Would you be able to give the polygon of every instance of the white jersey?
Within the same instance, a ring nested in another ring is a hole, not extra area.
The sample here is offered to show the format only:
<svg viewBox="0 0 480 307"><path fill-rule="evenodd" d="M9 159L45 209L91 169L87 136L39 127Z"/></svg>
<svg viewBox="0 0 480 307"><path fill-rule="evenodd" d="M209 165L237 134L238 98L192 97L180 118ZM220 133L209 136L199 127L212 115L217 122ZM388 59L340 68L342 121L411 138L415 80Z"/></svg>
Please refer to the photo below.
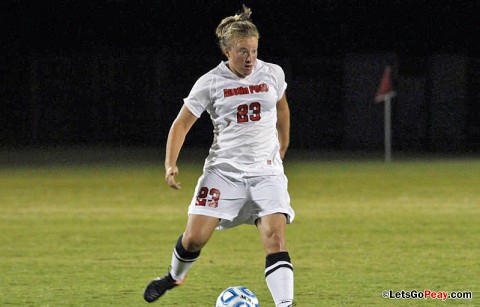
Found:
<svg viewBox="0 0 480 307"><path fill-rule="evenodd" d="M199 78L193 87L188 97L184 99L185 106L198 118L206 110L210 115L213 125L214 140L205 163L204 169L220 168L260 175L283 173L283 167L279 152L279 144L276 126L277 119L276 104L282 98L287 86L284 73L280 66L262 61L257 59L254 71L245 78L238 77L227 67L226 62L221 62L218 66Z"/></svg>

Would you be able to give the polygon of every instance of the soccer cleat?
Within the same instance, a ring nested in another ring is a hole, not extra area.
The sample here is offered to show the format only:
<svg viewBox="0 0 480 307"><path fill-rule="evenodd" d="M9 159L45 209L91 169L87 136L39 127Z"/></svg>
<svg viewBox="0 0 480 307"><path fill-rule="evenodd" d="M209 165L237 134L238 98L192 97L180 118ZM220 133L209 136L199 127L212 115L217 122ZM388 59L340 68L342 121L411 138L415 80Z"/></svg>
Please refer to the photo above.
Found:
<svg viewBox="0 0 480 307"><path fill-rule="evenodd" d="M170 274L163 277L159 277L149 283L145 289L144 294L144 300L150 303L155 301L165 294L165 292L181 284L184 281L176 281L172 278Z"/></svg>

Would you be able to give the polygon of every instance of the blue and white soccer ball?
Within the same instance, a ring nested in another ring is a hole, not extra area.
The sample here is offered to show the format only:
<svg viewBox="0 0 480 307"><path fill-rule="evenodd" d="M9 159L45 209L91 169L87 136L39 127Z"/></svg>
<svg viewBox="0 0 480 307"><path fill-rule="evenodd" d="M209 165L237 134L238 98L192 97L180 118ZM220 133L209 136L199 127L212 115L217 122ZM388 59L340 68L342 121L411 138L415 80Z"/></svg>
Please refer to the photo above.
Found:
<svg viewBox="0 0 480 307"><path fill-rule="evenodd" d="M218 297L216 303L216 307L258 307L260 306L257 298L255 294L250 290L245 287L241 286L233 286L224 290Z"/></svg>

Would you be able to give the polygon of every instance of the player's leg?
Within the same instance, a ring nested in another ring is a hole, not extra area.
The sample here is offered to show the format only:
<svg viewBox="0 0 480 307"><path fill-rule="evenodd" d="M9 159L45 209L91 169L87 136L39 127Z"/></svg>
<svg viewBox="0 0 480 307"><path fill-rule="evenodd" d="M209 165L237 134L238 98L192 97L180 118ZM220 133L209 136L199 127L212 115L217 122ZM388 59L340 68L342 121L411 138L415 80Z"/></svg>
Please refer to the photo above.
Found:
<svg viewBox="0 0 480 307"><path fill-rule="evenodd" d="M293 306L294 288L294 280L293 267L288 253L286 249L285 234L286 223L287 219L283 213L276 213L270 215L264 216L258 219L256 224L261 237L264 250L266 254L265 277L267 284L277 307L284 307Z"/></svg>
<svg viewBox="0 0 480 307"><path fill-rule="evenodd" d="M201 215L189 215L185 232L179 237L172 253L170 271L164 276L151 281L147 286L144 292L144 299L148 302L152 302L158 299L167 291L182 283L185 278L188 271L199 257L201 249L205 246L219 222L218 218Z"/></svg>
<svg viewBox="0 0 480 307"><path fill-rule="evenodd" d="M238 211L241 207L241 203L237 201L230 201L233 197L228 193L242 193L232 188L232 182L227 178L217 172L211 171L206 171L199 179L188 210L189 217L185 231L178 239L172 254L170 270L166 276L158 278L150 283L145 290L144 297L147 302L153 302L163 295L166 291L171 289L183 281L188 271L199 257L201 249L207 243L215 229L219 224L220 219L230 219L236 216ZM226 196L226 201L222 198Z"/></svg>
<svg viewBox="0 0 480 307"><path fill-rule="evenodd" d="M274 213L257 219L256 224L258 230L260 234L263 247L266 255L268 255L280 252L286 252L286 241L285 237L286 219L285 214L281 213Z"/></svg>
<svg viewBox="0 0 480 307"><path fill-rule="evenodd" d="M282 173L281 175L273 176L260 177L251 182L249 186L253 201L257 206L258 213L256 223L258 229L261 237L263 246L266 256L265 279L276 305L283 307L292 306L294 294L294 280L293 267L286 246L286 239L285 237L286 225L294 219L295 214L290 205L290 199L288 191L288 180Z"/></svg>
<svg viewBox="0 0 480 307"><path fill-rule="evenodd" d="M194 214L189 216L185 232L179 237L172 256L171 267L170 273L174 280L179 281L183 281L189 269L198 258L201 250L209 240L217 225L218 227L219 219L215 217Z"/></svg>

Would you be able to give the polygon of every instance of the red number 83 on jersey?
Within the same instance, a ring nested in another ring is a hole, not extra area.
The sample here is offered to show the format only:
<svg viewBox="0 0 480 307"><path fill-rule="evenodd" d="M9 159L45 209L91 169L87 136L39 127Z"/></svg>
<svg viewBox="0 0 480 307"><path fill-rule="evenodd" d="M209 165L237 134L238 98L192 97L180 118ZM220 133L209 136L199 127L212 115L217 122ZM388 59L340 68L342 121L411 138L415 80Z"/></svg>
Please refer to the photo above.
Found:
<svg viewBox="0 0 480 307"><path fill-rule="evenodd" d="M219 207L218 206L218 202L220 198L220 192L219 190L215 188L209 189L206 187L202 187L200 190L198 195L196 199L196 205L199 206L207 206L215 208Z"/></svg>
<svg viewBox="0 0 480 307"><path fill-rule="evenodd" d="M238 106L237 111L237 122L239 123L243 123L251 121L259 121L261 118L261 104L258 102L253 102L249 104L250 105L245 104ZM249 116L248 114L250 109L251 113Z"/></svg>

